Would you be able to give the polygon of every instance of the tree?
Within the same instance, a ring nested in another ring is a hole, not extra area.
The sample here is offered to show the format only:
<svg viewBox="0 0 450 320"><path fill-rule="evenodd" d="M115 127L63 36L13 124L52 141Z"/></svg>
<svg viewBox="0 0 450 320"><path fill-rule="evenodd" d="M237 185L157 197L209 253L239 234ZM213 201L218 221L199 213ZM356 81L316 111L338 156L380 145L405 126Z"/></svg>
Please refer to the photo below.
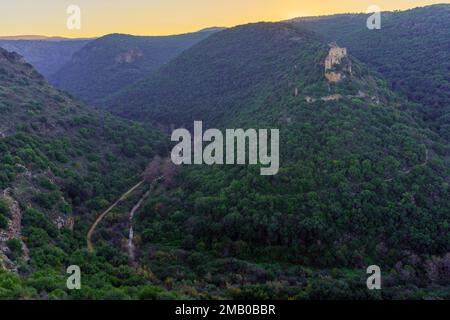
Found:
<svg viewBox="0 0 450 320"><path fill-rule="evenodd" d="M147 166L143 174L143 177L144 181L148 182L152 182L156 179L161 176L162 172L161 170L162 162L160 156L156 155L152 160Z"/></svg>
<svg viewBox="0 0 450 320"><path fill-rule="evenodd" d="M170 188L174 186L174 180L176 176L180 173L180 167L176 165L172 162L170 158L167 158L163 163L161 172L164 179L163 185L167 188Z"/></svg>

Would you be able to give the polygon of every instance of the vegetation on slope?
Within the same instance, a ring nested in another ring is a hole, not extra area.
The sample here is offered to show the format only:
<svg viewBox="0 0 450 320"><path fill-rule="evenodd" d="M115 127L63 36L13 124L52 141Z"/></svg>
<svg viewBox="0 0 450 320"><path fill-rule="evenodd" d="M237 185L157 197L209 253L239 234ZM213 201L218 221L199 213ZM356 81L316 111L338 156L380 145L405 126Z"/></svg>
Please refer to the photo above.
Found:
<svg viewBox="0 0 450 320"><path fill-rule="evenodd" d="M229 297L280 298L367 298L361 278L368 264L380 264L388 279L382 293L383 298L422 297L426 295L448 297L448 273L442 267L448 263L449 238L448 165L443 161L446 151L439 139L420 119L417 104L411 103L391 91L387 82L374 75L366 66L354 61L352 74L335 85L325 80L323 63L329 47L309 31L284 24L252 24L217 33L185 52L154 75L120 92L110 103L113 112L129 118L156 122L163 125L192 125L193 119L206 121L205 127L234 128L281 128L281 171L275 177L261 177L256 167L186 167L175 191L162 191L158 197L153 196L136 216L141 248L139 257L142 263L150 266L156 277L171 282L171 287L188 288L199 297L224 294ZM319 98L341 94L338 100L323 101ZM318 100L308 104L306 97L313 97ZM322 270L323 277L318 276L316 270Z"/></svg>
<svg viewBox="0 0 450 320"><path fill-rule="evenodd" d="M381 30L369 30L366 26L367 15L340 15L316 18L294 20L298 24L306 26L318 32L330 41L336 41L341 45L349 48L353 55L379 72L391 82L391 88L404 94L411 100L423 104L424 119L432 122L437 132L448 140L450 136L449 118L450 112L450 4L442 4L398 12L382 12L381 17Z"/></svg>
<svg viewBox="0 0 450 320"><path fill-rule="evenodd" d="M153 37L118 34L107 35L91 42L76 53L70 61L49 78L51 83L58 87L68 91L84 101L91 103L99 103L102 99L126 86L148 75L175 57L184 50L207 37L216 31L212 30L173 36L163 36Z"/></svg>
<svg viewBox="0 0 450 320"><path fill-rule="evenodd" d="M98 112L79 104L66 94L54 89L47 84L46 80L19 56L0 49L0 264L0 298L40 298L44 299L83 298L121 298L125 293L114 288L133 286L133 297L164 294L163 290L152 286L149 278L128 267L126 257L109 243L101 245L96 255L89 254L85 247L85 237L89 225L100 211L138 180L149 159L158 153L166 154L165 137L153 129L118 119L106 114ZM83 269L83 292L69 291L66 286L66 267L76 264ZM16 232L11 233L9 227L19 214L22 220ZM16 273L6 272L4 268L17 271Z"/></svg>
<svg viewBox="0 0 450 320"><path fill-rule="evenodd" d="M91 40L80 40L76 39L76 40L7 40L0 40L0 46L6 50L18 53L39 72L47 78L56 72L72 59L73 54L79 50Z"/></svg>
<svg viewBox="0 0 450 320"><path fill-rule="evenodd" d="M75 155L81 164L76 170L77 178L65 188L66 176L54 181L48 177L33 188L43 190L29 200L21 190L32 181L27 172L6 183L14 187L14 197L40 211L25 211L23 223L24 241L30 249L31 263L17 262L22 279L11 273L0 273L0 295L4 297L154 299L162 298L359 299L449 298L449 173L445 146L420 118L420 106L393 92L388 84L351 56L352 70L342 82L330 83L325 79L323 62L330 48L312 32L286 24L252 24L217 33L186 51L155 74L125 89L110 100L111 109L122 116L169 127L173 124L191 126L193 120L205 120L205 127L232 128L281 128L281 170L275 177L261 177L257 167L218 166L214 167L188 166L171 184L162 184L153 191L134 218L137 270L129 269L125 247L128 231L128 214L149 187L139 190L110 213L94 236L96 252L90 255L83 247L89 221L93 221L92 211L99 212L137 181L137 174L150 155L166 152L164 145L153 144L143 153L141 140L145 130L110 117L110 129L105 137L101 122L85 123L79 132L61 128L59 120L76 113L76 109L59 114L53 110L47 114L53 126L41 126L30 120L26 137L35 137L45 156L60 145L46 149L39 142L64 137L64 148L82 138L84 142L63 150L69 162L48 158L51 170L70 167ZM25 89L34 75L24 69L14 69L20 77L3 87L5 106L22 96L40 97L41 87L28 96ZM63 211L55 207L61 196L69 204L76 220L73 230L56 228L51 218ZM83 291L69 291L64 287L63 266L76 263L83 271ZM383 291L371 292L366 289L366 266L379 264L383 275ZM118 173L114 178L109 173L110 156L100 161L94 156L105 149L103 142L113 138L108 134L119 135L108 145L117 159L113 164ZM60 105L67 105L71 98L47 87L43 106L52 106L51 95L58 93ZM10 260L23 259L18 243L8 242ZM15 159L27 156L15 149L19 145L15 140L4 147ZM125 140L138 148L128 158L126 148L115 149ZM9 125L4 129L6 142L13 131ZM9 219L11 208L1 211L1 215ZM25 120L30 115L21 111L16 117ZM38 165L33 163L31 171L40 173ZM37 86L38 76L30 86Z"/></svg>

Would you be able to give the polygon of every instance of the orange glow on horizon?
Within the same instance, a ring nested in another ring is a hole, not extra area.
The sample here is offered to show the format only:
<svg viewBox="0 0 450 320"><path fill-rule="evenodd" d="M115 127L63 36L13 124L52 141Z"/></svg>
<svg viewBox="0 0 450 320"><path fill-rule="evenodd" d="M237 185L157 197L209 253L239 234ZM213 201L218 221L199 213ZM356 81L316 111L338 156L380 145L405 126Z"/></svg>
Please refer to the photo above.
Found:
<svg viewBox="0 0 450 320"><path fill-rule="evenodd" d="M0 21L0 36L32 35L59 36L72 38L85 37L96 37L111 33L124 33L138 35L161 35L178 34L197 31L201 29L215 26L230 27L241 24L263 21L280 21L301 16L311 16L347 13L365 12L370 5L377 4L383 11L402 10L439 3L450 3L450 0L327 0L321 2L304 0L166 0L38 0L16 0L0 2L0 11L4 16ZM66 26L67 16L66 9L71 4L78 4L81 9L81 30L69 30Z"/></svg>

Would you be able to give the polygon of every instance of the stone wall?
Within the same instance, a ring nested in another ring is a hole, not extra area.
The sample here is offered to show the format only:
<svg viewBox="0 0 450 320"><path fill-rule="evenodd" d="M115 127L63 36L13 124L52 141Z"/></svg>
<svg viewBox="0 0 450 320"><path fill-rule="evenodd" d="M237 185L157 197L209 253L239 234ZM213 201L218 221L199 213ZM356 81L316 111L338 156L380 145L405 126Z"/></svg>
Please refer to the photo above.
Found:
<svg viewBox="0 0 450 320"><path fill-rule="evenodd" d="M339 82L345 77L344 72L351 74L352 70L351 69L351 62L348 58L347 49L339 47L335 44L331 44L329 53L325 60L325 75L326 79L330 82ZM334 70L334 66L342 66L341 71Z"/></svg>

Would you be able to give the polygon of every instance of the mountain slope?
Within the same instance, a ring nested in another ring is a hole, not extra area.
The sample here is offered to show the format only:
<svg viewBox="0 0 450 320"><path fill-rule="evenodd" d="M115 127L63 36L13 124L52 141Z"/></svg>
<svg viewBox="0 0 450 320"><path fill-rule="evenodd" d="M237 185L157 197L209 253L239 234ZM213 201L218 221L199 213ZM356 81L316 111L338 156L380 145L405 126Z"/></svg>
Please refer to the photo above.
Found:
<svg viewBox="0 0 450 320"><path fill-rule="evenodd" d="M56 86L66 90L83 100L90 103L97 103L110 94L114 93L123 87L136 81L147 75L192 45L206 38L217 30L199 32L174 36L149 37L114 34L102 37L92 42L76 53L72 59L55 74L50 77L50 82Z"/></svg>
<svg viewBox="0 0 450 320"><path fill-rule="evenodd" d="M366 296L358 279L370 264L380 265L392 281L388 289L384 288L382 298L423 296L419 289L406 293L400 273L408 272L409 280L420 288L448 285L445 272L434 278L429 271L421 272L433 264L433 255L437 256L435 263L444 265L450 245L448 229L449 213L449 171L444 159L446 148L439 139L419 118L419 106L390 91L388 83L354 58L351 51L329 69L324 68L335 47L330 47L311 31L281 23L262 23L242 26L217 33L186 51L150 77L126 88L110 99L109 106L114 113L133 119L168 126L192 126L193 120L204 120L204 128L280 128L280 173L272 177L261 177L256 166L186 166L175 191L160 191L159 196L153 196L136 216L136 231L141 237L138 259L149 266L157 277L169 276L167 270L177 269L176 286L193 277L200 277L200 284L194 285L200 296L213 292L222 295L221 286L231 287L226 297L245 298L295 297L300 298L329 297L346 299ZM328 281L312 271L297 270L299 266L312 270L323 269ZM337 277L329 274L328 268L339 268ZM273 281L284 284L274 289ZM207 293L201 283L209 283ZM231 270L240 270L237 278Z"/></svg>
<svg viewBox="0 0 450 320"><path fill-rule="evenodd" d="M109 102L113 111L129 118L166 126L192 126L193 120L205 120L204 128L280 128L280 172L274 176L261 176L258 166L188 166L168 184L154 184L147 198L148 185L114 207L94 233L95 251L92 255L85 250L85 235L96 216L139 180L139 174L151 156L167 153L162 137L155 131L82 106L67 95L54 89L17 55L0 51L0 114L1 118L0 159L0 188L5 189L0 203L0 248L4 265L19 274L0 272L0 298L150 299L192 298L197 299L361 299L450 298L448 267L450 243L449 222L449 165L445 161L446 147L419 117L419 106L394 93L386 82L354 58L351 51L328 44L311 31L280 23L262 23L237 27L214 34L186 51L149 77L124 89ZM129 268L126 250L130 211L143 199L144 203L134 215L134 261L139 268ZM380 265L383 276L383 291L368 291L366 285L368 265ZM82 290L66 290L65 267L79 265L82 271ZM10 231L9 225L22 226Z"/></svg>
<svg viewBox="0 0 450 320"><path fill-rule="evenodd" d="M289 88L289 81L292 81L294 65L304 55L312 54L317 51L324 48L323 44L316 41L311 33L306 31L296 32L287 25L277 24L254 24L230 29L216 34L187 50L153 75L128 87L109 99L110 109L122 116L159 122L180 124L211 116L217 121L234 111L227 108L238 108L237 104L242 103L241 108L250 99L259 95L262 88L267 85L283 87L293 92L294 87ZM306 77L312 73L318 74L321 67L316 64L307 65L309 60L299 66L298 77L305 77L304 81L312 81ZM270 36L272 41L266 41Z"/></svg>
<svg viewBox="0 0 450 320"><path fill-rule="evenodd" d="M26 61L32 65L42 74L47 78L58 70L64 65L71 60L73 54L79 50L91 40L86 39L74 40L0 40L0 47L17 53L24 57Z"/></svg>
<svg viewBox="0 0 450 320"><path fill-rule="evenodd" d="M450 110L450 4L441 4L399 12L383 12L381 16L381 30L369 30L366 26L366 20L369 15L342 15L304 19L300 18L292 21L297 24L309 27L322 35L329 41L337 41L340 45L348 47L352 54L378 71L391 82L392 89L402 92L410 99L423 104L426 118L435 124L439 133L446 138L450 138L450 128L448 122Z"/></svg>
<svg viewBox="0 0 450 320"><path fill-rule="evenodd" d="M140 180L140 175L148 161L158 152L165 153L165 137L154 129L119 119L84 106L67 95L49 86L44 77L38 73L17 54L0 49L0 298L62 299L67 297L96 299L112 294L111 285L120 286L133 279L137 288L150 284L145 278L137 275L123 260L123 256L111 246L100 244L96 255L89 255L85 249L85 236L89 226L100 211L133 184ZM76 264L83 269L83 292L69 291L66 286L66 267ZM5 272L5 268L15 273Z"/></svg>

